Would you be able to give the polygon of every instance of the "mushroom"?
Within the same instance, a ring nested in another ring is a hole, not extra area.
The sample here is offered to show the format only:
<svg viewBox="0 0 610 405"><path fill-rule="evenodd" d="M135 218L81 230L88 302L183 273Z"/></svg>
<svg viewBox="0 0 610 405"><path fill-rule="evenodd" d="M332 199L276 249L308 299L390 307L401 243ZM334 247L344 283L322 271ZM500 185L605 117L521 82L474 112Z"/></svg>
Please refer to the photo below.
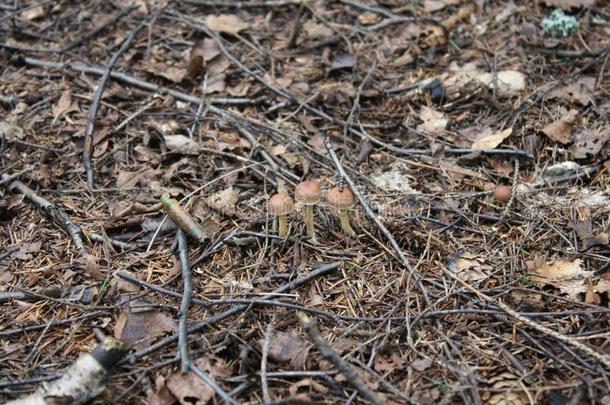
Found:
<svg viewBox="0 0 610 405"><path fill-rule="evenodd" d="M314 181L305 181L298 184L295 190L295 199L300 202L305 206L305 220L308 237L311 239L315 239L314 219L314 206L320 201L320 186L318 182Z"/></svg>
<svg viewBox="0 0 610 405"><path fill-rule="evenodd" d="M340 217L342 230L349 236L356 235L350 224L348 213L349 208L353 207L355 203L354 196L348 187L343 187L342 191L339 187L333 187L328 193L327 198L329 203L340 211Z"/></svg>
<svg viewBox="0 0 610 405"><path fill-rule="evenodd" d="M294 205L292 199L285 193L276 193L269 201L269 210L271 215L278 217L279 227L278 233L280 237L286 237L288 228L287 223L287 215L291 213L294 209Z"/></svg>

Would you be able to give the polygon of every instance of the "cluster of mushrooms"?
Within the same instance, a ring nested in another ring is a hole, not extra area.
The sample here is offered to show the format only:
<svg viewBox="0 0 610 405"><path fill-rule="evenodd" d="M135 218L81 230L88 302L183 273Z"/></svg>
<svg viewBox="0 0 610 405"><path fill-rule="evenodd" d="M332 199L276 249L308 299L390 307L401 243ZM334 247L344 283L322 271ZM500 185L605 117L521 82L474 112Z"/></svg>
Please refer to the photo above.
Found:
<svg viewBox="0 0 610 405"><path fill-rule="evenodd" d="M307 234L310 239L315 239L314 214L314 207L320 201L321 195L321 188L318 182L309 180L299 183L295 189L295 199L305 206L305 219ZM330 205L339 211L342 230L349 236L356 235L350 224L348 210L355 205L355 200L353 195L347 186L336 186L329 191L327 195L327 200ZM279 192L269 199L269 213L277 218L278 222L278 236L285 237L288 231L288 223L287 216L294 211L294 204L292 199L286 192Z"/></svg>

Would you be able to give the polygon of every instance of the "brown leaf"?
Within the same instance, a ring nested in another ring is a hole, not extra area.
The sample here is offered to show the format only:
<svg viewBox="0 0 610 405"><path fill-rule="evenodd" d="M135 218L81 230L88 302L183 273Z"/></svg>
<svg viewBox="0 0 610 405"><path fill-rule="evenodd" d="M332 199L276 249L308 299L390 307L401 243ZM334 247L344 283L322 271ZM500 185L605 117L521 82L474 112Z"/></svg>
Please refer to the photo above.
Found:
<svg viewBox="0 0 610 405"><path fill-rule="evenodd" d="M12 259L21 260L30 260L33 258L32 253L36 253L40 250L42 243L39 241L30 243L25 242L21 243L19 249L13 252L10 256Z"/></svg>
<svg viewBox="0 0 610 405"><path fill-rule="evenodd" d="M207 200L207 205L211 208L220 212L225 215L230 216L235 216L237 213L235 207L239 196L239 192L232 187L229 187L225 189L211 195Z"/></svg>
<svg viewBox="0 0 610 405"><path fill-rule="evenodd" d="M441 10L447 6L450 5L459 5L460 1L461 0L424 0L423 4L425 13L430 13Z"/></svg>
<svg viewBox="0 0 610 405"><path fill-rule="evenodd" d="M326 25L316 22L312 19L307 21L303 26L303 30L307 33L308 38L313 39L317 39L332 36L334 33L334 31Z"/></svg>
<svg viewBox="0 0 610 405"><path fill-rule="evenodd" d="M512 134L512 128L507 128L501 131L497 131L491 134L482 136L476 139L472 144L471 149L476 150L480 150L493 149L500 145L502 142Z"/></svg>
<svg viewBox="0 0 610 405"><path fill-rule="evenodd" d="M570 137L572 130L573 125L579 112L575 109L572 109L565 115L558 120L554 122L547 125L542 131L548 138L555 142L566 144L570 142Z"/></svg>
<svg viewBox="0 0 610 405"><path fill-rule="evenodd" d="M183 405L205 405L213 398L214 392L207 384L203 383L197 375L190 371L186 373L181 373L180 371L176 371L168 377L166 385L173 396ZM228 377L231 371L223 360L211 354L194 360L194 364L215 379L219 377Z"/></svg>
<svg viewBox="0 0 610 405"><path fill-rule="evenodd" d="M155 379L155 388L147 390L147 403L150 405L172 405L175 403L175 399L170 392L167 387L165 377L158 375Z"/></svg>
<svg viewBox="0 0 610 405"><path fill-rule="evenodd" d="M40 5L35 7L34 7L24 11L20 13L20 19L23 21L31 21L37 19L46 15L46 12L44 6Z"/></svg>
<svg viewBox="0 0 610 405"><path fill-rule="evenodd" d="M425 106L421 108L419 117L424 123L417 125L417 130L427 132L431 134L436 135L442 133L447 126L449 121L447 117L441 112L439 112L431 108Z"/></svg>
<svg viewBox="0 0 610 405"><path fill-rule="evenodd" d="M290 363L295 369L300 370L304 368L305 361L309 350L309 346L294 330L289 333L279 331L274 333L271 338L269 352L269 359L277 363L286 364ZM262 348L264 340L260 339L259 342Z"/></svg>
<svg viewBox="0 0 610 405"><path fill-rule="evenodd" d="M381 17L376 13L370 12L371 11L366 11L358 16L358 21L363 25L371 25L376 23L380 21Z"/></svg>
<svg viewBox="0 0 610 405"><path fill-rule="evenodd" d="M610 140L610 128L606 128L605 129L601 129L592 132L587 130L584 130L576 134L574 143L570 149L572 151L574 159L584 159L588 157L593 157L597 155L607 141Z"/></svg>
<svg viewBox="0 0 610 405"><path fill-rule="evenodd" d="M178 151L191 153L195 153L200 150L200 146L198 142L184 135L163 135L164 140L166 145L169 150L174 151Z"/></svg>
<svg viewBox="0 0 610 405"><path fill-rule="evenodd" d="M420 358L422 359L417 359L412 362L411 361L410 367L411 367L418 371L424 371L432 366L433 363L431 359L425 358Z"/></svg>
<svg viewBox="0 0 610 405"><path fill-rule="evenodd" d="M345 69L353 69L356 65L356 58L349 53L340 53L335 56L332 62L329 70L331 71Z"/></svg>
<svg viewBox="0 0 610 405"><path fill-rule="evenodd" d="M573 8L589 8L594 6L597 0L542 0L543 3L548 7L560 8L566 10Z"/></svg>
<svg viewBox="0 0 610 405"><path fill-rule="evenodd" d="M61 96L57 104L53 108L53 112L54 118L53 122L56 122L58 118L72 109L72 103L71 90L67 89L63 91Z"/></svg>
<svg viewBox="0 0 610 405"><path fill-rule="evenodd" d="M319 393L326 394L330 391L327 387L311 378L305 378L291 385L288 390L291 396L296 396L298 392L299 388L307 387ZM293 404L292 400L288 403ZM313 402L305 402L309 403L313 404Z"/></svg>
<svg viewBox="0 0 610 405"><path fill-rule="evenodd" d="M527 263L533 268L531 278L532 282L539 285L551 285L572 297L576 298L579 293L583 293L587 291L587 287L584 283L585 278L593 275L593 271L587 271L582 269L582 262L579 258L572 261L562 260L557 260L539 263Z"/></svg>
<svg viewBox="0 0 610 405"><path fill-rule="evenodd" d="M466 281L474 282L483 280L489 277L492 267L483 263L485 263L483 256L468 252L459 252L452 255L447 262L447 269L457 274L461 278Z"/></svg>
<svg viewBox="0 0 610 405"><path fill-rule="evenodd" d="M177 323L171 318L160 311L148 309L151 307L137 308L146 305L141 301L137 300L130 302L128 307L123 308L115 326L114 333L115 338L127 344L134 344L138 350L148 346L155 337L164 333L177 331Z"/></svg>
<svg viewBox="0 0 610 405"><path fill-rule="evenodd" d="M575 82L559 88L550 93L549 98L559 98L559 99L575 103L585 106L589 104L592 100L592 94L594 90L596 79L595 77L582 77Z"/></svg>
<svg viewBox="0 0 610 405"><path fill-rule="evenodd" d="M234 35L245 29L249 27L249 25L241 19L235 15L208 15L205 19L205 23L211 30Z"/></svg>
<svg viewBox="0 0 610 405"><path fill-rule="evenodd" d="M383 373L391 373L398 369L403 369L405 365L404 361L395 351L389 355L380 355L376 356L374 363L374 370Z"/></svg>
<svg viewBox="0 0 610 405"><path fill-rule="evenodd" d="M439 167L451 178L455 180L459 180L466 176L468 177L472 177L484 180L486 179L485 176L470 169L465 168L453 163L446 160L441 160L439 163Z"/></svg>

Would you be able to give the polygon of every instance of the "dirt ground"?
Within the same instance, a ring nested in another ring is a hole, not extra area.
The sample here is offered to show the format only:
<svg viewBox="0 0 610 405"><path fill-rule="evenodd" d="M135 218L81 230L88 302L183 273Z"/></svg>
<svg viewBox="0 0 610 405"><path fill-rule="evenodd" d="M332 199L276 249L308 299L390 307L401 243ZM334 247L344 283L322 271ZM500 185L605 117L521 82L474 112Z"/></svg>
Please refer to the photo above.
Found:
<svg viewBox="0 0 610 405"><path fill-rule="evenodd" d="M110 337L126 345L103 380L84 383L84 397L93 403L454 404L610 404L610 248L610 159L610 3L600 0L477 1L459 0L263 0L107 1L0 1L0 402L19 398L59 379L76 359ZM297 185L306 179L320 183L322 198L314 207L315 239L308 236L303 202L286 208L287 236L280 236L282 219L268 203L274 194L294 200ZM332 204L334 192L355 200L348 210Z"/></svg>

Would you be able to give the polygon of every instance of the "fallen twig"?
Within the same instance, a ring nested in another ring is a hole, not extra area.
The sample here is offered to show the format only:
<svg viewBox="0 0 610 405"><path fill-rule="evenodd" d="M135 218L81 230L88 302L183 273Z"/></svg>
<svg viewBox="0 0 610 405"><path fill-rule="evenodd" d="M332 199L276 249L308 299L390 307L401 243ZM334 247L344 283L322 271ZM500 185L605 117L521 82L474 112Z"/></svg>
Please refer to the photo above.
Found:
<svg viewBox="0 0 610 405"><path fill-rule="evenodd" d="M169 197L169 194L165 193L161 197L161 203L166 213L178 227L198 241L202 242L209 238L205 229L194 220L180 205L176 200Z"/></svg>
<svg viewBox="0 0 610 405"><path fill-rule="evenodd" d="M179 332L178 345L181 361L181 370L183 373L188 371L191 364L188 352L187 331L188 310L192 296L191 273L191 268L189 263L188 244L185 233L179 228L176 233L183 280L183 292L180 306L179 319Z"/></svg>
<svg viewBox="0 0 610 405"><path fill-rule="evenodd" d="M376 405L384 405L386 402L366 386L364 382L358 375L352 366L335 352L321 335L314 320L310 319L306 314L302 312L297 313L300 322L309 337L318 349L323 357L334 365L345 377L348 383L363 397L367 400Z"/></svg>
<svg viewBox="0 0 610 405"><path fill-rule="evenodd" d="M610 371L610 355L599 353L592 349L588 346L570 337L553 330L520 314L502 302L491 297L481 292L468 284L455 274L448 270L443 268L444 273L451 277L468 290L472 292L481 299L499 308L511 317L528 326L546 335L554 338L588 355L598 361Z"/></svg>
<svg viewBox="0 0 610 405"><path fill-rule="evenodd" d="M197 105L201 102L200 98L183 92L158 85L142 80L121 72L111 71L110 77L120 82L132 85L145 90L162 95L168 95L173 97L178 100ZM27 65L50 69L65 69L97 76L103 76L105 72L104 67L87 65L79 62L75 63L58 63L24 56L23 61ZM246 98L217 98L211 97L205 99L212 104L210 110L217 113L220 109L212 109L213 105L236 105L259 104L266 99L262 97L254 99Z"/></svg>
<svg viewBox="0 0 610 405"><path fill-rule="evenodd" d="M71 238L76 248L79 252L83 253L85 249L82 238L83 233L79 227L73 223L69 217L65 213L52 203L36 194L34 191L18 180L12 180L7 187L11 192L18 192L24 195L25 198L41 209L42 209L46 216L68 234ZM4 180L10 176L2 174L0 178Z"/></svg>
<svg viewBox="0 0 610 405"><path fill-rule="evenodd" d="M232 405L239 405L239 403L233 399L206 373L195 365L191 363L189 364L190 370L194 373L201 379L218 395L226 402Z"/></svg>
<svg viewBox="0 0 610 405"><path fill-rule="evenodd" d="M90 318L94 318L98 317L102 315L106 315L109 313L106 311L96 311L88 313L69 319L52 321L44 324L38 325L34 325L21 327L16 329L6 330L0 331L0 336L10 336L32 331L41 330L47 328L50 323L51 327L69 324Z"/></svg>
<svg viewBox="0 0 610 405"><path fill-rule="evenodd" d="M285 284L270 293L270 295L267 295L262 299L267 300L272 298L273 294L284 293L292 290L306 283L315 278L335 270L341 266L341 263L337 262L322 265L308 273L307 275L300 277ZM201 331L207 326L221 321L235 315L243 313L248 307L248 305L240 305L222 312L218 314L204 319L196 323L188 328L187 333L192 334ZM147 348L132 354L129 359L133 361L146 356L176 341L178 337L175 333L174 335L165 338Z"/></svg>
<svg viewBox="0 0 610 405"><path fill-rule="evenodd" d="M105 69L104 73L97 84L87 120L86 130L84 135L83 146L83 163L85 170L89 189L93 189L94 185L94 178L93 167L91 161L91 157L93 153L93 133L95 129L95 122L101 103L102 95L114 66L119 57L130 47L136 35L145 25L143 22L134 29L123 42L118 50L112 56Z"/></svg>
<svg viewBox="0 0 610 405"><path fill-rule="evenodd" d="M260 374L261 380L261 388L263 395L264 402L268 403L272 401L268 388L267 371L267 363L271 340L273 333L273 324L274 323L270 322L267 327L261 356L261 370Z"/></svg>
<svg viewBox="0 0 610 405"><path fill-rule="evenodd" d="M379 219L372 210L362 195L358 190L353 181L346 172L333 149L330 138L326 138L325 142L325 146L330 157L339 173L340 177L344 179L370 219L374 222L389 242L393 249L399 262L404 266L414 279L418 287L421 292L425 302L429 305L430 301L428 290L424 285L420 274L415 271L406 258L400 247L391 233Z"/></svg>

